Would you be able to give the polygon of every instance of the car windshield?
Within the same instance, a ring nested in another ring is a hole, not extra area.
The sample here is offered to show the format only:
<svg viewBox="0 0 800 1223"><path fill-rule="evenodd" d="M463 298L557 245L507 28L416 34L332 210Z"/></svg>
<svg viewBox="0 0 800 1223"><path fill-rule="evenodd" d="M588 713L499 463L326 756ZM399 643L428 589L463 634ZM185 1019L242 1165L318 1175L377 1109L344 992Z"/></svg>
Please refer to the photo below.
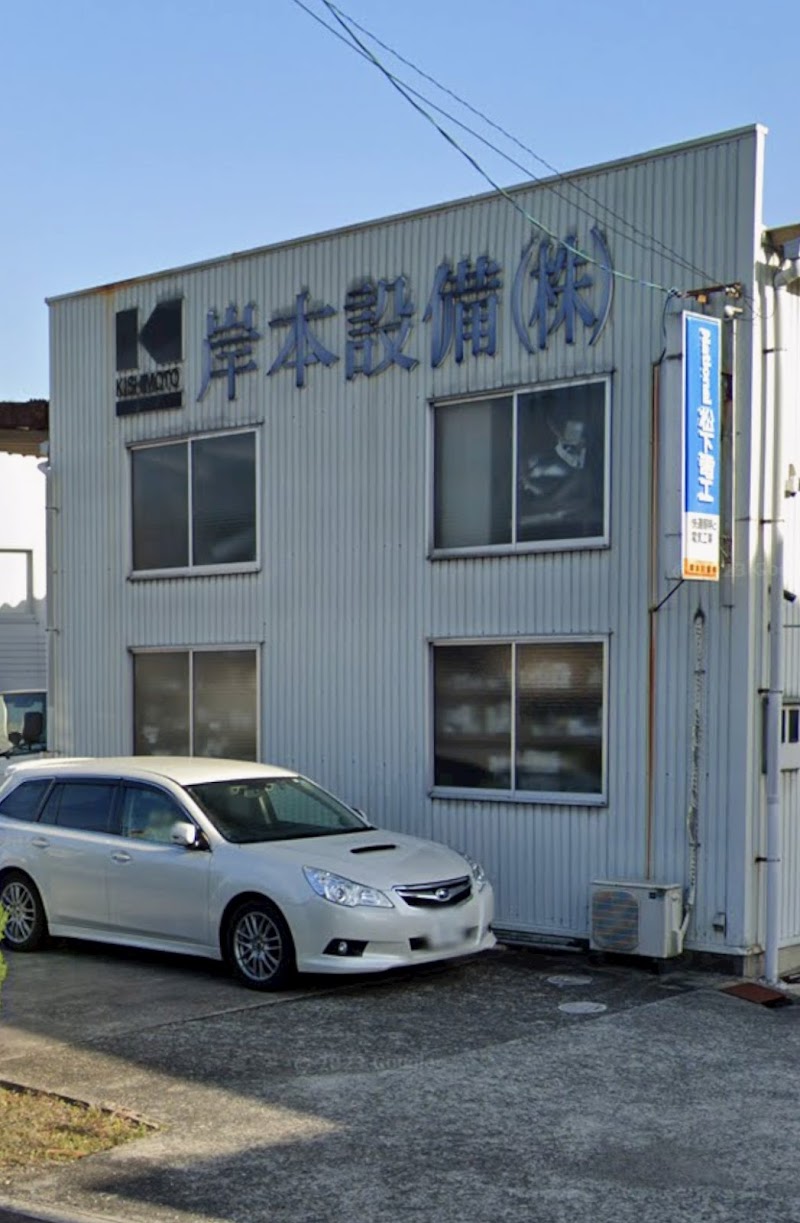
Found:
<svg viewBox="0 0 800 1223"><path fill-rule="evenodd" d="M232 843L247 843L315 837L368 830L371 826L353 811L303 777L285 778L259 778L205 783L186 787L188 791L220 834Z"/></svg>

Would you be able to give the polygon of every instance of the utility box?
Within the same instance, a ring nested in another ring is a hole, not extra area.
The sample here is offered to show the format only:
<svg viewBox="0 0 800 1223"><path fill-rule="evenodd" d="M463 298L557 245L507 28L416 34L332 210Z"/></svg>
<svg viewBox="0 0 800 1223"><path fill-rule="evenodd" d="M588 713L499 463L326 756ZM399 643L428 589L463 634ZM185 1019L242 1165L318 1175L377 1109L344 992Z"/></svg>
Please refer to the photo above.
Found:
<svg viewBox="0 0 800 1223"><path fill-rule="evenodd" d="M671 958L682 952L682 888L678 885L668 885L649 882L601 881L591 883L590 948L596 950L658 958Z"/></svg>

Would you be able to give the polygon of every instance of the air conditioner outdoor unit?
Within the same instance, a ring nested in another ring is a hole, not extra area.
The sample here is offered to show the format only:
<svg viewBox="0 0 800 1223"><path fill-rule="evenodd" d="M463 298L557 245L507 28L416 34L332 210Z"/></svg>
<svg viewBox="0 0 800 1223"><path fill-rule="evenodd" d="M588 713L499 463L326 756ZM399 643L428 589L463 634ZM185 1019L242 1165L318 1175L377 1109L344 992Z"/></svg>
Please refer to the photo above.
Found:
<svg viewBox="0 0 800 1223"><path fill-rule="evenodd" d="M643 882L609 881L600 880L591 883L590 949L657 958L669 958L682 953L682 890L680 886Z"/></svg>

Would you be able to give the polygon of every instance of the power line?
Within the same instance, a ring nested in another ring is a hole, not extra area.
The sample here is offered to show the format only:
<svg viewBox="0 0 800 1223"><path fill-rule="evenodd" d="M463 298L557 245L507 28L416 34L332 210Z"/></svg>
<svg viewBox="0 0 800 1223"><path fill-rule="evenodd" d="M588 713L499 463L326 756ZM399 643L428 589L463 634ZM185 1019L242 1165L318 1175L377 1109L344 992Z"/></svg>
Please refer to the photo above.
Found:
<svg viewBox="0 0 800 1223"><path fill-rule="evenodd" d="M392 82L401 86L410 93L468 133L498 155L521 171L524 175L538 182L542 181L531 171L530 167L517 160L473 128L459 119L449 111L435 103L425 95L387 69L385 74L391 77ZM591 211L570 199L550 183L544 183L546 189L569 206L584 214L592 220L596 220L598 208L613 216L618 216L612 209L595 199L586 191L575 184L566 183L594 203L596 207ZM373 62L364 51L327 23L301 0L294 0L298 5L320 25L352 51L368 62ZM654 250L650 242L640 240L624 233L611 224L607 222L606 226L609 231L616 234L625 241L638 246L649 253L661 254ZM709 275L669 248L662 244L674 261L682 265L685 270L699 273L708 280ZM479 115L482 114L468 103L464 102L449 90L439 86L445 92L450 94L468 109ZM513 137L509 137L523 149L528 152L543 164L548 165L531 150ZM487 118L487 122L505 135L504 130ZM627 227L637 229L632 224L620 218ZM414 69L422 75L428 77L420 69ZM564 182L564 176L554 172ZM375 41L382 46L386 46L376 38ZM353 22L356 27L363 30L357 23Z"/></svg>
<svg viewBox="0 0 800 1223"><path fill-rule="evenodd" d="M453 136L410 94L408 90L382 63L349 27L346 21L328 0L321 0L331 15L344 30L351 41L373 64L409 104L433 126L439 133L475 170L496 192L504 197L529 223L582 260L600 268L616 278L667 294L673 294L674 290L670 287L622 272L596 260L586 252L566 241L521 206L509 191L496 182L469 151L463 148ZM306 12L310 11L301 0L293 1Z"/></svg>
<svg viewBox="0 0 800 1223"><path fill-rule="evenodd" d="M481 110L433 77L346 13L334 3L323 0L329 10L369 38L373 42L456 102L526 153L572 190L588 199L592 204L645 240L639 242L609 225L608 228L619 236L655 254L665 254L687 270L698 273L709 283L716 279L710 273L690 261L656 236L642 229L609 206L604 204L579 184L567 179L565 175L531 148ZM470 128L439 107L435 107L500 155L539 183L541 178ZM546 183L547 187L559 198L576 207L586 215L592 215ZM652 243L660 247L660 251L654 250ZM428 98L429 105L434 105Z"/></svg>

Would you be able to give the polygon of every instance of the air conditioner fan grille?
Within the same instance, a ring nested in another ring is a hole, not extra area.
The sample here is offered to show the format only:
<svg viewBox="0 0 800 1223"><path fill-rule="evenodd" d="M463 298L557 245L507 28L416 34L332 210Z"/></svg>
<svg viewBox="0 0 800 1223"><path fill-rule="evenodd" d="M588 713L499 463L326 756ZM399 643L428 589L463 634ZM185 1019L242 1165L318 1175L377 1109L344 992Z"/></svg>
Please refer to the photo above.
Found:
<svg viewBox="0 0 800 1223"><path fill-rule="evenodd" d="M622 889L610 889L595 892L592 898L592 939L596 946L613 952L626 953L635 952L639 944L639 906L637 897L629 891Z"/></svg>

